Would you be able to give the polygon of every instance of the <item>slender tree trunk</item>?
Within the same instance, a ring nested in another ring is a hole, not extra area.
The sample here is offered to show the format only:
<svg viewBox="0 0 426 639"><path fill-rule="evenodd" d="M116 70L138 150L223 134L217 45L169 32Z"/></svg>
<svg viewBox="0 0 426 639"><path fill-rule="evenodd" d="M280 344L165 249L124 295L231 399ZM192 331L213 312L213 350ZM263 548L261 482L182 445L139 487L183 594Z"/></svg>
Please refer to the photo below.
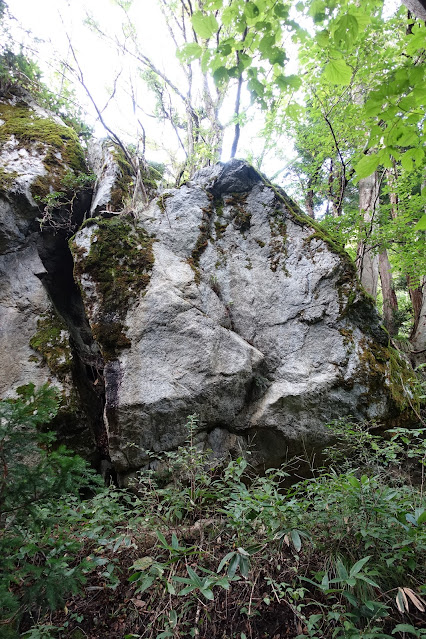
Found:
<svg viewBox="0 0 426 639"><path fill-rule="evenodd" d="M390 262L388 256L387 251L385 250L379 254L379 269L383 299L383 316L384 324L390 335L393 336L397 335L398 329L395 320L395 313L398 309L398 303L394 288Z"/></svg>
<svg viewBox="0 0 426 639"><path fill-rule="evenodd" d="M309 189L306 194L305 201L305 206L308 216L315 220L315 216L313 203L314 191L311 189Z"/></svg>
<svg viewBox="0 0 426 639"><path fill-rule="evenodd" d="M377 291L379 271L378 267L379 263L378 255L374 253L370 243L370 237L375 223L374 218L378 200L379 189L378 176L376 172L370 176L359 181L359 206L364 228L364 236L358 245L357 258L356 262L359 278L366 291L375 299L377 295Z"/></svg>
<svg viewBox="0 0 426 639"><path fill-rule="evenodd" d="M412 332L410 337L410 341L412 346L412 360L415 366L426 363L426 277L423 277L420 286L410 291L410 296L412 300L415 316L415 320Z"/></svg>

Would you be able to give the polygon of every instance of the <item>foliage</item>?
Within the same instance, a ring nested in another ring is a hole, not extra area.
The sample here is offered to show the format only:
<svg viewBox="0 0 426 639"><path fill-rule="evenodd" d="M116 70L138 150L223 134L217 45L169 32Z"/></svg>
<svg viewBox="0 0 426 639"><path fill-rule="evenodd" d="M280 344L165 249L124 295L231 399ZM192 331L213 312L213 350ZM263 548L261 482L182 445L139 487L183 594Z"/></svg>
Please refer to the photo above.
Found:
<svg viewBox="0 0 426 639"><path fill-rule="evenodd" d="M107 491L101 488L101 480L84 460L62 446L54 447L55 435L45 427L55 416L59 406L59 396L55 390L45 385L36 390L33 384L18 389L18 398L0 401L0 460L2 471L0 482L0 551L1 561L0 598L1 622L7 637L17 636L17 629L22 618L61 606L67 596L78 591L86 580L86 574L94 565L93 559L86 558L94 534L99 543L102 533L108 529L107 517L118 512L114 498L100 502L100 496L106 497ZM90 501L82 501L81 496L88 491L94 495Z"/></svg>
<svg viewBox="0 0 426 639"><path fill-rule="evenodd" d="M224 464L197 447L197 418L188 418L188 445L150 464L158 469L142 471L127 492L96 488L87 469L72 480L74 469L82 462L65 455L70 472L64 495L55 501L49 497L61 484L48 479L58 471L46 469L49 487L31 507L25 499L21 508L4 514L6 525L1 544L7 543L2 595L10 619L20 606L33 612L39 606L39 622L30 629L31 617L21 617L21 629L27 637L55 636L66 639L78 631L96 637L111 635L119 613L122 633L129 637L218 636L243 637L273 636L277 621L289 637L358 638L402 637L404 632L422 637L420 617L424 607L424 567L426 507L422 486L408 483L419 479L414 467L425 463L424 430L394 430L384 439L355 423L340 422L331 426L338 442L328 453L337 465L346 454L348 462L342 472L318 469L313 478L288 485L290 467L272 470L255 477L244 457ZM42 423L54 414L57 403L49 389L28 388L19 400L2 402L5 419L28 429L32 422ZM99 588L104 593L98 603L110 611L96 629L91 619L98 614L87 601L87 615L77 592ZM77 493L90 482L96 494L82 501ZM40 615L47 606L57 611L51 616ZM37 449L43 460L53 453ZM65 610L59 608L65 596L67 601Z"/></svg>

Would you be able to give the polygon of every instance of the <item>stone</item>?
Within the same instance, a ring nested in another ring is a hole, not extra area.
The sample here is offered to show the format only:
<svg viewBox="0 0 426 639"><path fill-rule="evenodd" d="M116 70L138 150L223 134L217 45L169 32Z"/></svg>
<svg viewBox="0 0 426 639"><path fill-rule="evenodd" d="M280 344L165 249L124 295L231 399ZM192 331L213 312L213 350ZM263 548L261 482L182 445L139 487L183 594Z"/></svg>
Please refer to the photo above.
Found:
<svg viewBox="0 0 426 639"><path fill-rule="evenodd" d="M99 455L95 441L102 421L96 413L96 403L87 378L86 365L98 360L99 356L91 352L93 339L78 300L79 292L72 275L73 265L66 238L73 225L79 226L84 218L86 195L75 198L73 208L63 206L55 213L57 225L53 228L39 223L44 211L43 197L62 188L62 179L71 173L79 177L86 169L84 155L76 134L58 117L40 107L23 91L0 98L0 359L2 363L0 374L0 397L14 397L17 387L31 383L38 387L49 382L61 395L61 408L53 426L57 430L59 440L95 462ZM60 223L62 216L66 224Z"/></svg>
<svg viewBox="0 0 426 639"><path fill-rule="evenodd" d="M394 381L392 369L403 365L387 348L388 340L373 303L358 284L351 259L282 193L274 188L247 163L236 161L202 170L184 186L164 192L147 207L141 205L130 223L152 241L153 260L133 278L142 280L139 288L133 284L123 306L117 302L115 321L118 313L125 338L105 366L106 405L105 414L111 460L124 484L128 476L148 464L151 456L184 444L188 435L185 425L188 415L198 414L197 441L220 456L251 448L251 462L259 467L279 464L291 454L323 447L329 438L325 423L346 415L355 419L398 420L406 403L405 388ZM92 329L107 317L103 308L102 279L84 268L100 236L94 219L94 225L79 232L74 240L73 254ZM108 350L100 338L100 349Z"/></svg>

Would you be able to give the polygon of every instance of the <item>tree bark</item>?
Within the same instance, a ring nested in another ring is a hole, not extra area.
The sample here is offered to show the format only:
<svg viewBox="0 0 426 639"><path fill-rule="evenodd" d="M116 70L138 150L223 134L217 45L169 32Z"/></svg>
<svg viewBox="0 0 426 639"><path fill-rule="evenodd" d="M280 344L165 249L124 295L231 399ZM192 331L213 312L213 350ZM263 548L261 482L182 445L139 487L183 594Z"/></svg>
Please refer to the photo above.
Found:
<svg viewBox="0 0 426 639"><path fill-rule="evenodd" d="M394 288L390 262L386 249L379 254L379 269L383 299L383 318L384 324L390 335L393 336L397 335L398 329L395 319L395 313L398 309L398 303Z"/></svg>
<svg viewBox="0 0 426 639"><path fill-rule="evenodd" d="M410 295L413 305L414 314L415 320L410 340L412 347L412 361L415 366L426 363L426 277L422 277L421 285L415 289L410 289Z"/></svg>
<svg viewBox="0 0 426 639"><path fill-rule="evenodd" d="M418 0L402 0L401 4L405 5L407 8L417 19L421 20L426 21L426 2L422 2Z"/></svg>
<svg viewBox="0 0 426 639"><path fill-rule="evenodd" d="M377 291L379 271L379 262L378 255L375 254L370 243L370 236L375 223L374 218L379 192L379 184L377 172L359 181L359 206L364 225L364 238L359 242L356 262L358 274L361 282L367 292L375 299L377 295Z"/></svg>

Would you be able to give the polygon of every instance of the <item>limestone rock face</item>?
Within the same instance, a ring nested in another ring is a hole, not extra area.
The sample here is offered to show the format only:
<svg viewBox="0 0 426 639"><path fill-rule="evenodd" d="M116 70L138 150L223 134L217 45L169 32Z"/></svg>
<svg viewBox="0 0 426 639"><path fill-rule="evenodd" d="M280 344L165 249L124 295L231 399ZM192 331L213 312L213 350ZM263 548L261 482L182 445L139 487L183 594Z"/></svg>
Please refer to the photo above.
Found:
<svg viewBox="0 0 426 639"><path fill-rule="evenodd" d="M79 176L86 171L84 155L76 134L57 117L36 105L28 95L23 92L0 98L0 360L2 364L0 372L0 398L13 396L18 386L33 383L37 386L47 383L54 385L62 394L63 404L56 425L61 440L93 460L97 455L91 423L95 421L94 415L88 416L83 409L82 393L76 381L78 377L85 383L84 353L90 351L90 331L82 310L78 306L78 289L72 277L73 264L67 245L67 236L73 224L80 225L84 214L84 198L75 198L74 209L61 206L53 213L55 226L41 228L39 218L43 217L46 196L54 191L67 190L61 186L66 175Z"/></svg>
<svg viewBox="0 0 426 639"><path fill-rule="evenodd" d="M318 448L328 439L324 423L344 415L381 420L398 415L404 400L404 390L391 381L392 356L386 346L387 339L373 305L358 285L350 259L312 224L285 194L275 190L250 166L237 160L200 171L192 180L178 190L170 190L137 213L137 220L127 220L130 244L140 252L146 251L149 237L150 259L145 258L131 281L124 276L130 266L123 261L122 290L128 290L123 302L118 291L119 264L108 270L93 267L94 261L102 261L102 228L95 224L77 233L72 250L92 329L109 318L120 322L121 344L112 353L104 333L99 335L100 346L108 360L105 369L106 401L105 413L111 459L122 479L148 462L148 453L173 449L184 443L186 416L196 413L199 417L198 441L219 455L249 447L254 452L251 461L260 464L276 464L303 447ZM106 309L106 300L110 290L116 290L117 310ZM110 249L105 249L106 265L111 263Z"/></svg>

